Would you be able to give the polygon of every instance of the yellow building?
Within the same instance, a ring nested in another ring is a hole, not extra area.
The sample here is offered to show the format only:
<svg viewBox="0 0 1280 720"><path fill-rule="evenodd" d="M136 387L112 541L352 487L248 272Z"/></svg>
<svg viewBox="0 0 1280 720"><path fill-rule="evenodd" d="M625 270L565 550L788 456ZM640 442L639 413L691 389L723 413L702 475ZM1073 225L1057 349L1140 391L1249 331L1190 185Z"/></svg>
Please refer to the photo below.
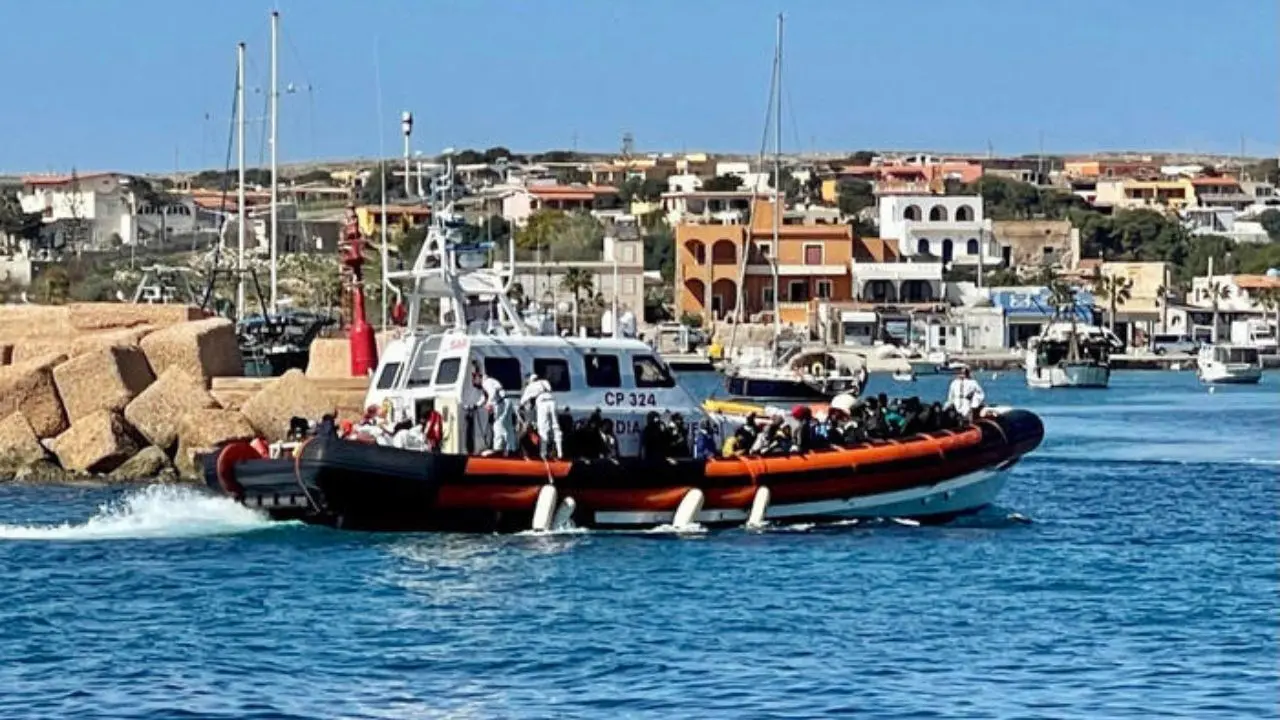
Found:
<svg viewBox="0 0 1280 720"><path fill-rule="evenodd" d="M1195 187L1189 178L1179 178L1155 180L1126 179L1099 180L1097 184L1095 205L1108 206L1118 209L1133 209L1146 208L1165 211L1178 211L1195 202L1196 194Z"/></svg>
<svg viewBox="0 0 1280 720"><path fill-rule="evenodd" d="M1120 277L1126 279L1129 298L1116 304L1115 326L1117 335L1127 340L1130 345L1143 345L1147 341L1145 336L1155 331L1161 320L1163 298L1170 283L1172 265L1164 262L1116 262L1109 261L1101 263L1098 274L1103 277ZM1111 300L1095 292L1097 304L1110 316Z"/></svg>

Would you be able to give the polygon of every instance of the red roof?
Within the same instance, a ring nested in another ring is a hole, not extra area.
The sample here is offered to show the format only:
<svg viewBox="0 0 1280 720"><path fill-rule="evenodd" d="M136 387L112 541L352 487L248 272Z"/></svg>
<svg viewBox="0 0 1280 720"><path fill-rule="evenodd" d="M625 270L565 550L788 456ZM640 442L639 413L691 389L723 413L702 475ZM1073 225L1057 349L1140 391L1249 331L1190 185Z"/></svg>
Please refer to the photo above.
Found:
<svg viewBox="0 0 1280 720"><path fill-rule="evenodd" d="M1263 275L1237 275L1234 279L1235 284L1242 289L1249 290L1280 289L1280 278Z"/></svg>
<svg viewBox="0 0 1280 720"><path fill-rule="evenodd" d="M1191 183L1196 186L1238 186L1239 182L1236 179L1228 177L1211 177L1206 176L1191 178Z"/></svg>

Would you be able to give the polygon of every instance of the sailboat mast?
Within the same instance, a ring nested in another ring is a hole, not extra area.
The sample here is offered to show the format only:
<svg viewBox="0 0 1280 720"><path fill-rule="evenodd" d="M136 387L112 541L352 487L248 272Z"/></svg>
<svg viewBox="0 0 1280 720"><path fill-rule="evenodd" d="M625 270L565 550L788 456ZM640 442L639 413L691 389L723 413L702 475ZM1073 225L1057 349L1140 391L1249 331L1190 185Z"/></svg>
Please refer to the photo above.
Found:
<svg viewBox="0 0 1280 720"><path fill-rule="evenodd" d="M278 177L277 154L278 104L277 70L278 66L277 55L279 16L278 11L272 11L271 17L270 76L270 117L269 121L270 175L270 308L273 315L278 314Z"/></svg>
<svg viewBox="0 0 1280 720"><path fill-rule="evenodd" d="M241 318L245 316L246 301L245 294L244 260L246 241L245 174L245 57L246 44L242 42L237 45L237 74L236 107L238 170L237 197L237 230L238 240L236 261L237 279L237 294L236 309L237 317Z"/></svg>
<svg viewBox="0 0 1280 720"><path fill-rule="evenodd" d="M777 17L777 32L774 82L776 91L775 97L774 148L774 204L772 222L772 252L774 292L773 312L775 339L775 347L781 329L780 318L780 303L778 282L777 259L779 252L779 239L782 208L781 196L782 182L781 174L782 102L783 16L780 12Z"/></svg>

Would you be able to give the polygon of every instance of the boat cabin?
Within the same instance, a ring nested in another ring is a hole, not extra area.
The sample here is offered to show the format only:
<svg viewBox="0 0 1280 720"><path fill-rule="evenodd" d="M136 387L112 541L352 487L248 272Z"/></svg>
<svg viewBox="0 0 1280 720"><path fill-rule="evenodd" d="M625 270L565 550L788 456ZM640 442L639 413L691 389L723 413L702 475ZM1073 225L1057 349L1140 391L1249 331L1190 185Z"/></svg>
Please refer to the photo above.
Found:
<svg viewBox="0 0 1280 720"><path fill-rule="evenodd" d="M450 332L427 335L405 335L388 343L367 394L365 404L385 407L393 421L416 419L431 405L442 414L446 427L444 452L465 452L466 410L482 401L477 377L480 372L499 381L511 400L518 402L531 372L551 383L560 413L569 415L575 421L583 420L598 409L606 420L613 420L620 456L639 456L641 432L648 412L682 413L691 424L703 413L698 403L677 381L662 357L642 341L618 338L595 339L528 335L478 335Z"/></svg>
<svg viewBox="0 0 1280 720"><path fill-rule="evenodd" d="M1207 345L1201 348L1200 355L1201 361L1210 361L1229 366L1239 365L1261 367L1259 348L1240 345Z"/></svg>

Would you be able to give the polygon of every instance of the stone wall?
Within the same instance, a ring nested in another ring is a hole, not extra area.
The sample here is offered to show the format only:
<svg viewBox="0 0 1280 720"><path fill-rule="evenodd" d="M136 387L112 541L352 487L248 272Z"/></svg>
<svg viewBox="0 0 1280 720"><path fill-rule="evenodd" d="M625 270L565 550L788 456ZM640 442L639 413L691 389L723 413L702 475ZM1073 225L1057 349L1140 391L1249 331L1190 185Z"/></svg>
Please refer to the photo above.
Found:
<svg viewBox="0 0 1280 720"><path fill-rule="evenodd" d="M321 413L334 412L340 417L358 417L366 380L341 376L340 361L331 361L331 369L314 377L295 371L280 379L245 378L233 325L225 319L209 318L193 307L87 303L61 306L0 305L0 480L35 476L45 480L91 475L144 480L182 476L194 481L201 454L221 442L254 434L276 439L287 430L288 419L296 415L314 421ZM29 472L37 464L42 472Z"/></svg>

